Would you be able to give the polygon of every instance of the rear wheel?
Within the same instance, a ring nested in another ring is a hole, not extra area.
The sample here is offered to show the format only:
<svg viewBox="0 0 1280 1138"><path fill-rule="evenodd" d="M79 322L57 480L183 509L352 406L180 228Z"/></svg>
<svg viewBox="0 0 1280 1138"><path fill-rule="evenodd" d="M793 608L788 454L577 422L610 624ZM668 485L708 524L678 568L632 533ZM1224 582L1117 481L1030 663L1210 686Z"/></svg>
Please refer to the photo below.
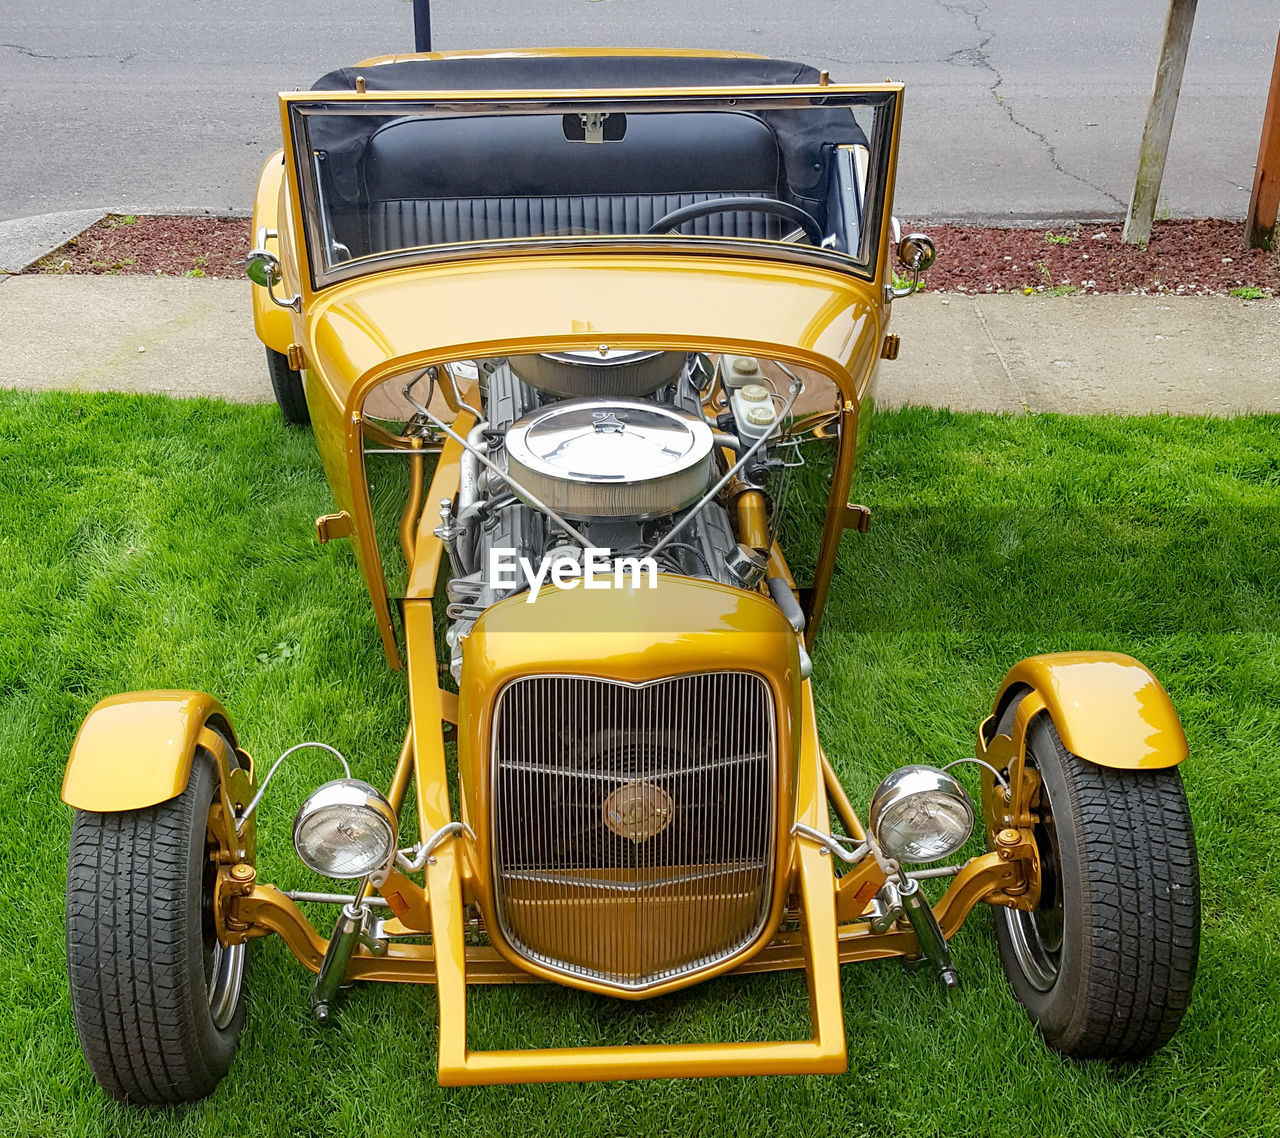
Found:
<svg viewBox="0 0 1280 1138"><path fill-rule="evenodd" d="M268 372L276 401L287 424L297 426L309 426L310 416L306 401L301 373L290 367L287 356L268 347L266 351Z"/></svg>
<svg viewBox="0 0 1280 1138"><path fill-rule="evenodd" d="M1027 737L1027 760L1042 777L1034 831L1042 867L1041 897L1034 912L996 907L995 930L1002 965L1016 996L1051 1046L1074 1058L1139 1059L1154 1052L1173 1036L1189 1003L1198 957L1200 922L1198 863L1188 807L1177 768L1151 771L1116 770L1089 763L1066 751L1050 718L1042 715L1031 724Z"/></svg>
<svg viewBox="0 0 1280 1138"><path fill-rule="evenodd" d="M76 812L71 842L66 905L68 970L74 1018L83 1051L96 1080L113 1097L139 1105L191 1101L209 1094L229 1068L244 1021L243 979L249 946L222 946L216 936L213 915L216 843L207 828L219 785L213 757L199 750L185 791L175 798L147 809L106 813Z"/></svg>

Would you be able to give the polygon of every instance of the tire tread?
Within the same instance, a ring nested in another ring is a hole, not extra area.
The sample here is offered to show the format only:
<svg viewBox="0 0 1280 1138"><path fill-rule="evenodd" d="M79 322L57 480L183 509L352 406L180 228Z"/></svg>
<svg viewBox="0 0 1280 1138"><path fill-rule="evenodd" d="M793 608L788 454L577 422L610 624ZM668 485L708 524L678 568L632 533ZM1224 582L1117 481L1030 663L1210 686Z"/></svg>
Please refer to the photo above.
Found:
<svg viewBox="0 0 1280 1138"><path fill-rule="evenodd" d="M1076 1006L1063 1030L1046 1037L1055 1048L1077 1058L1141 1059L1159 1049L1174 1035L1190 1002L1198 958L1200 927L1199 879L1194 834L1180 775L1175 768L1150 771L1117 770L1090 763L1066 751L1055 729L1050 732L1070 797L1070 818L1057 817L1060 839L1066 822L1081 854L1084 946L1081 963L1083 974Z"/></svg>
<svg viewBox="0 0 1280 1138"><path fill-rule="evenodd" d="M204 835L193 814L206 778L197 777L198 763L183 795L147 809L109 813L76 812L71 839L67 881L66 926L68 970L75 1024L83 1052L97 1081L111 1097L137 1104L176 1103L202 1097L211 1092L225 1070L211 1067L188 980L191 909L186 888L191 843ZM232 1024L232 1048L240 1020Z"/></svg>

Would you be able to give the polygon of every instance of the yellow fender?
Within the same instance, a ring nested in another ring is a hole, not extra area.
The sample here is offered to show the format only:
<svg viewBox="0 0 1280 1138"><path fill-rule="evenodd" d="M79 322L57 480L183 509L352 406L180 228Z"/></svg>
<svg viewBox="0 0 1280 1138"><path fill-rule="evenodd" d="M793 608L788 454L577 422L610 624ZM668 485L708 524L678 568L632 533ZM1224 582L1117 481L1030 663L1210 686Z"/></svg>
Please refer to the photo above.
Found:
<svg viewBox="0 0 1280 1138"><path fill-rule="evenodd" d="M100 702L88 713L73 745L62 787L62 800L76 809L95 812L116 812L150 807L180 795L188 783L196 748L203 745L218 762L220 782L229 807L242 809L251 795L253 779L251 758L239 748L225 710L211 695L190 691L149 691L115 695ZM223 732L236 750L232 757L210 728Z"/></svg>
<svg viewBox="0 0 1280 1138"><path fill-rule="evenodd" d="M1147 770L1173 767L1188 757L1187 738L1166 691L1146 666L1130 656L1106 652L1071 652L1032 656L1015 665L1005 676L995 701L992 718L983 725L982 736L988 740L996 722L1010 702L1031 691L1040 697L1067 750L1087 761L1104 767Z"/></svg>
<svg viewBox="0 0 1280 1138"><path fill-rule="evenodd" d="M282 354L287 354L289 347L295 339L289 312L271 301L266 289L250 283L255 334L265 345ZM278 230L279 204L284 173L283 151L277 151L266 161L259 178L252 220L251 241L256 243L259 228ZM279 255L278 240L268 240L267 247Z"/></svg>

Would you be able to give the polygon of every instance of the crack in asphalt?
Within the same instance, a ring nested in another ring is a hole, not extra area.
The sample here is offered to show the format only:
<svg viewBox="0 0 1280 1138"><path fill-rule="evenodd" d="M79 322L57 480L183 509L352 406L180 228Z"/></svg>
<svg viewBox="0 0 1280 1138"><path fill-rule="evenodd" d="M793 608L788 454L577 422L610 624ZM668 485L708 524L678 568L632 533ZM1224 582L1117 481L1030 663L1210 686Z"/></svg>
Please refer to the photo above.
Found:
<svg viewBox="0 0 1280 1138"><path fill-rule="evenodd" d="M821 54L815 54L810 58L819 62L832 61L861 68L869 75L873 70L886 69L890 72L897 67L929 65L938 61L931 58L909 58L889 60L870 59L865 57L851 58L824 48Z"/></svg>
<svg viewBox="0 0 1280 1138"><path fill-rule="evenodd" d="M33 48L23 45L5 42L0 44L0 48L8 49L28 58L45 61L88 61L108 59L117 59L122 66L127 64L137 56L138 52L133 51L121 57L108 53L104 54L85 53L73 54L55 54L41 52Z"/></svg>
<svg viewBox="0 0 1280 1138"><path fill-rule="evenodd" d="M1084 177L1065 168L1058 159L1056 148L1045 135L1017 117L1008 100L999 92L1005 77L991 61L987 49L996 34L982 25L981 16L990 9L985 0L964 0L950 4L944 0L935 0L939 7L950 14L968 16L981 38L978 43L956 49L940 61L947 64L970 67L989 72L994 78L988 89L1011 123L1028 133L1041 144L1052 167L1056 172L1090 188L1118 205L1123 210L1129 205L1114 194Z"/></svg>

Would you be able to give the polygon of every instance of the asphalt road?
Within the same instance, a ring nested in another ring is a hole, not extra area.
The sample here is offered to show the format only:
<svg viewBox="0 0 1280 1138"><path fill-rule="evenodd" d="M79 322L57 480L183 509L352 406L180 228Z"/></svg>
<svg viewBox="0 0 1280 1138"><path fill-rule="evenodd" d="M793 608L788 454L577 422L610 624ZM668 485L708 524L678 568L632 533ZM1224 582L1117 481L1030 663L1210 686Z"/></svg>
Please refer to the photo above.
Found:
<svg viewBox="0 0 1280 1138"><path fill-rule="evenodd" d="M904 80L908 85L897 213L915 219L1017 220L1118 215L1127 203L1167 0L1087 1L1053 5L931 0L723 0L437 0L433 5L437 49L565 44L719 47L800 59L828 69L836 80ZM181 209L248 210L258 168L279 142L275 91L305 86L329 68L412 47L412 11L407 0L105 0L84 2L0 0L0 220L67 209L101 207L139 212ZM1253 0L1215 0L1200 6L1165 178L1164 207L1174 215L1244 216L1278 31L1276 7Z"/></svg>

